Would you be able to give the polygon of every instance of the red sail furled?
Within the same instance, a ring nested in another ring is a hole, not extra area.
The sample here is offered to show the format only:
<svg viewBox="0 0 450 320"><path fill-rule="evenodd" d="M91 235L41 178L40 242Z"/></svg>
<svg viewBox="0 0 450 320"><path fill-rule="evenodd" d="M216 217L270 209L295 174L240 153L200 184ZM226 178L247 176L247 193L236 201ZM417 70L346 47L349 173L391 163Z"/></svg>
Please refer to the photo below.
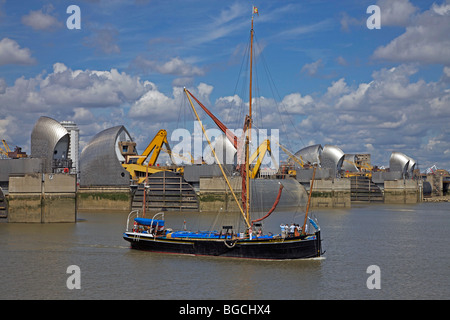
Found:
<svg viewBox="0 0 450 320"><path fill-rule="evenodd" d="M259 219L253 220L252 221L252 225L256 222L262 221L263 220L267 218L276 208L278 204L281 197L283 186L281 183L280 186L277 197L272 207L267 214L263 217Z"/></svg>
<svg viewBox="0 0 450 320"><path fill-rule="evenodd" d="M216 124L219 128L221 130L225 133L228 139L232 142L234 147L237 149L237 137L217 118L191 93L186 88L186 90L191 96L199 105L211 118Z"/></svg>

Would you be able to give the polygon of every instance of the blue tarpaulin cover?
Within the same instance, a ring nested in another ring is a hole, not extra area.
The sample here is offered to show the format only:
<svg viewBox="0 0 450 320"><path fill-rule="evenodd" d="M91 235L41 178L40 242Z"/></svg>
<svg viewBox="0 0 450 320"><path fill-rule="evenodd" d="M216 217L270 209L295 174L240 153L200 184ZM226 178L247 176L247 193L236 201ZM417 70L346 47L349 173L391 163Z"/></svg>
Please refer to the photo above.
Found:
<svg viewBox="0 0 450 320"><path fill-rule="evenodd" d="M313 227L317 230L319 230L319 227L313 219L309 218L309 221Z"/></svg>
<svg viewBox="0 0 450 320"><path fill-rule="evenodd" d="M153 227L157 225L160 226L164 226L164 220L160 220L144 218L135 218L134 220L139 224L149 226L153 226Z"/></svg>

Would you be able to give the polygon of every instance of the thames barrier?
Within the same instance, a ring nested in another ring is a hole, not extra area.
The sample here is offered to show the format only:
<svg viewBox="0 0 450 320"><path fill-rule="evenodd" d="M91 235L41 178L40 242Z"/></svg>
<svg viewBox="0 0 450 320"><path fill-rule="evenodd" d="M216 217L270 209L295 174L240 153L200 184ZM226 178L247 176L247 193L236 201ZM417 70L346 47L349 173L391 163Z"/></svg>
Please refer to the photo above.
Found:
<svg viewBox="0 0 450 320"><path fill-rule="evenodd" d="M156 161L163 146L167 145L165 151L170 151L165 130L160 131L141 154L137 153L136 144L125 126L115 126L97 133L79 155L78 138L79 130L74 122L60 121L47 117L39 117L31 134L31 155L12 153L0 160L0 216L10 222L75 222L78 210L127 211L146 205L150 210L187 211L201 212L219 208L231 212L237 210L236 206L217 164L191 159L180 166L172 163L160 164ZM315 207L336 207L347 208L356 203L415 203L425 201L448 201L449 172L442 170L433 170L421 173L414 159L400 152L392 152L388 168L371 165L371 154L346 154L337 146L319 144L306 147L292 154L279 145L287 155L287 161L280 163L278 169L259 167L258 162L253 168L252 190L263 191L264 197L253 196L253 201L258 201L264 211L270 208L276 197L277 185L282 183L286 191L282 194L281 208L287 210L305 205L316 167L311 205ZM236 194L241 193L240 178L235 164L224 164L225 169L231 173L230 181ZM224 139L218 147L228 155L236 156L236 149ZM145 194L144 190L151 190Z"/></svg>

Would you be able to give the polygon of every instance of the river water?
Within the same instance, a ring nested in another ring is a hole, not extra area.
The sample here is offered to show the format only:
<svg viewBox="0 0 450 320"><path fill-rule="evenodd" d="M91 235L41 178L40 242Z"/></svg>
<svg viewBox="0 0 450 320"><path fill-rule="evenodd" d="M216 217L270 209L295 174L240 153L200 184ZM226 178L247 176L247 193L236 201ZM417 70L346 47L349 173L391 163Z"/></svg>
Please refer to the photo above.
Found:
<svg viewBox="0 0 450 320"><path fill-rule="evenodd" d="M78 213L78 223L58 224L16 224L0 223L0 299L259 299L284 300L299 299L450 299L450 203L421 203L414 205L384 205L354 206L350 209L314 210L314 215L318 218L322 231L324 258L312 260L282 261L266 261L204 257L154 253L131 250L122 237L128 213ZM166 223L181 227L184 219L193 219L201 225L211 225L216 215L172 214L166 213ZM264 226L278 232L280 223L290 223L294 215L290 212L276 212ZM79 267L80 289L68 289L66 280L73 275L66 270L71 264ZM368 289L367 280L373 275L366 270L372 264L379 267L377 282L381 289Z"/></svg>

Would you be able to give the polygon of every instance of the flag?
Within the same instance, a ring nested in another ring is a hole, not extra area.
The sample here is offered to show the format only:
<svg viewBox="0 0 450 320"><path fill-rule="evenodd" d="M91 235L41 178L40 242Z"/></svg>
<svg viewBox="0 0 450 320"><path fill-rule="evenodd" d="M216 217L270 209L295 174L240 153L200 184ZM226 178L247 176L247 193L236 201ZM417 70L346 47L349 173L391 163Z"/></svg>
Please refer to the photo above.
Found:
<svg viewBox="0 0 450 320"><path fill-rule="evenodd" d="M258 8L254 6L253 6L253 14L257 14L259 17Z"/></svg>

